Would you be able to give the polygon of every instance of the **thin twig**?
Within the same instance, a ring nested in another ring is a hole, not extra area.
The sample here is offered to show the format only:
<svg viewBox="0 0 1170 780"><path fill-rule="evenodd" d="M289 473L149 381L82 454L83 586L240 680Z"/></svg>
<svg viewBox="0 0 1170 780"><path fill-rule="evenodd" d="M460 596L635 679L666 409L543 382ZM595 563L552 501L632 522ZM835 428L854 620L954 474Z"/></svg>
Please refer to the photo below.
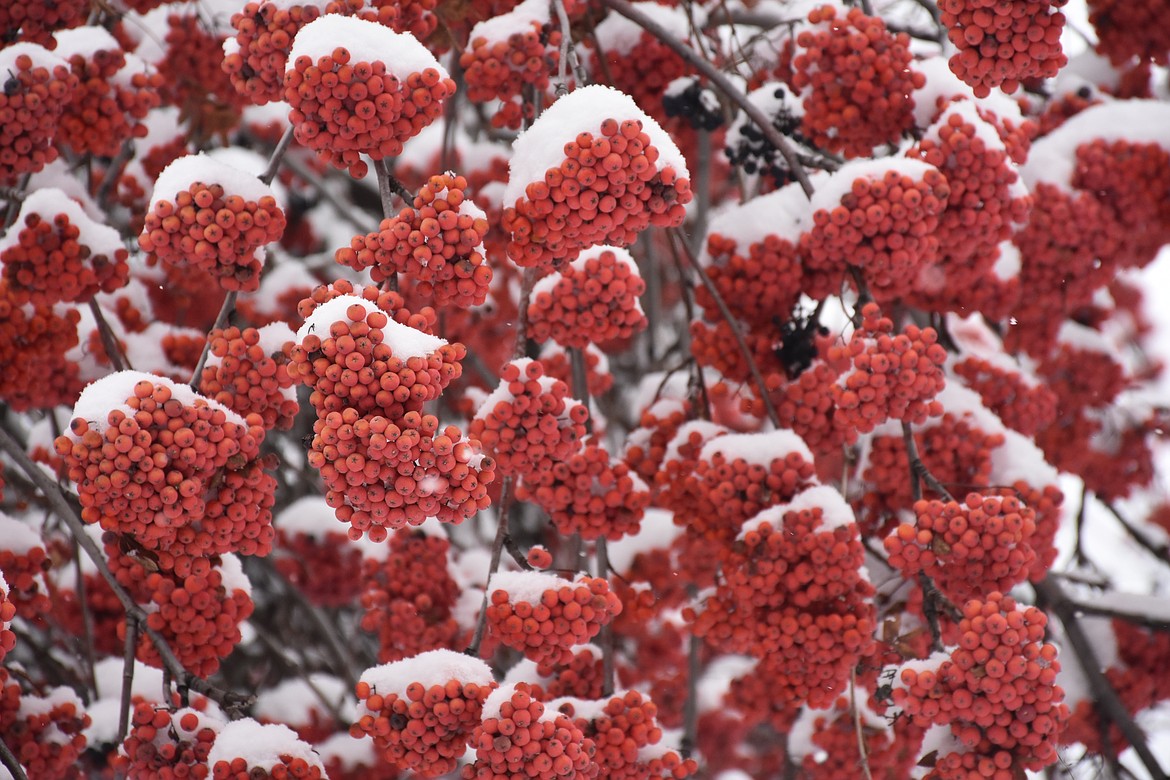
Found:
<svg viewBox="0 0 1170 780"><path fill-rule="evenodd" d="M698 679L700 675L700 639L692 633L688 636L688 664L687 697L684 707L683 720L683 733L680 743L680 750L684 758L689 758L697 746L698 696Z"/></svg>
<svg viewBox="0 0 1170 780"><path fill-rule="evenodd" d="M119 744L124 740L128 732L130 716L131 702L138 636L138 626L137 621L127 620L123 662L123 674L119 715L119 724L115 742Z"/></svg>
<svg viewBox="0 0 1170 780"><path fill-rule="evenodd" d="M82 614L82 621L84 636L84 650L87 669L87 679L89 687L96 693L96 676L95 669L96 663L94 637L94 620L88 601L87 588L81 562L81 553L78 543L74 539L73 551L76 581L76 591L78 604Z"/></svg>
<svg viewBox="0 0 1170 780"><path fill-rule="evenodd" d="M857 705L856 688L856 666L850 670L850 708L853 719L862 772L866 780L874 780L869 765L869 757L865 742L860 710Z"/></svg>
<svg viewBox="0 0 1170 780"><path fill-rule="evenodd" d="M491 579L499 568L505 541L508 531L508 522L512 501L512 477L505 477L502 487L495 538L492 545L490 567L485 583L482 603L475 631L471 642L464 653L473 657L478 657L486 627L486 616L490 595L490 587Z"/></svg>
<svg viewBox="0 0 1170 780"><path fill-rule="evenodd" d="M602 692L603 698L613 695L615 687L615 656L614 637L612 625L608 624L601 629L598 639L601 645L603 665ZM603 578L609 578L610 566L606 538L602 536L595 541L595 549L598 577Z"/></svg>
<svg viewBox="0 0 1170 780"><path fill-rule="evenodd" d="M910 423L902 422L903 442L906 449L912 476L916 479L912 482L912 490L915 494L914 498L915 502L922 497L921 488L918 484L918 479L945 500L949 502L955 500L953 496L942 483L937 480L925 465L919 455Z"/></svg>
<svg viewBox="0 0 1170 780"><path fill-rule="evenodd" d="M133 370L132 365L124 352L109 323L106 319L96 298L91 298L88 304L95 321L103 346L110 361L116 371Z"/></svg>
<svg viewBox="0 0 1170 780"><path fill-rule="evenodd" d="M282 161L294 137L294 127L291 123L286 129L278 142L269 159L268 164L264 172L259 177L264 184L270 185L274 179L278 171Z"/></svg>
<svg viewBox="0 0 1170 780"><path fill-rule="evenodd" d="M5 742L2 735L0 735L0 765L4 766L12 776L13 780L28 780L19 761Z"/></svg>
<svg viewBox="0 0 1170 780"><path fill-rule="evenodd" d="M238 294L234 289L227 293L220 310L212 327L212 331L224 329L231 314L234 311ZM189 383L193 390L198 392L201 381L201 376L211 348L211 339L207 338Z"/></svg>
<svg viewBox="0 0 1170 780"><path fill-rule="evenodd" d="M226 710L249 706L255 697L224 690L189 672L178 659L166 640L155 630L146 624L147 615L122 586L110 570L104 554L95 541L85 530L83 524L61 488L29 457L5 428L0 427L0 448L6 452L44 494L49 503L93 562L99 573L111 587L126 613L127 621L137 621L158 652L164 666L183 689L188 688L213 700Z"/></svg>
<svg viewBox="0 0 1170 780"><path fill-rule="evenodd" d="M113 191L118 180L121 176L122 170L133 156L134 152L134 146L131 140L127 139L122 145L116 155L106 167L103 179L98 188L95 195L95 200L100 208L105 211L108 205L107 201Z"/></svg>
<svg viewBox="0 0 1170 780"><path fill-rule="evenodd" d="M1079 622L1075 604L1066 596L1058 581L1049 576L1034 585L1040 606L1058 617L1092 691L1094 703L1099 712L1109 718L1131 745L1153 780L1168 780L1167 776L1150 749L1145 735L1130 716L1128 710L1102 671L1102 665L1093 645L1084 632Z"/></svg>
<svg viewBox="0 0 1170 780"><path fill-rule="evenodd" d="M774 427L781 428L780 419L769 397L763 377L737 322L723 298L714 284L703 270L677 231L672 229L670 234L676 237L681 245L683 255L717 305L731 332L756 384L759 396L765 408L768 417Z"/></svg>
<svg viewBox="0 0 1170 780"><path fill-rule="evenodd" d="M1132 538L1141 546L1155 556L1164 561L1170 561L1170 546L1155 543L1151 538L1147 536L1129 521L1116 507L1113 503L1096 495L1097 500L1110 512Z"/></svg>
<svg viewBox="0 0 1170 780"><path fill-rule="evenodd" d="M708 79L713 85L739 106L758 128L766 140L780 152L793 176L800 184L806 195L811 198L814 189L800 160L788 141L774 126L769 118L713 64L626 0L603 0L604 4L619 14L629 19L671 49Z"/></svg>

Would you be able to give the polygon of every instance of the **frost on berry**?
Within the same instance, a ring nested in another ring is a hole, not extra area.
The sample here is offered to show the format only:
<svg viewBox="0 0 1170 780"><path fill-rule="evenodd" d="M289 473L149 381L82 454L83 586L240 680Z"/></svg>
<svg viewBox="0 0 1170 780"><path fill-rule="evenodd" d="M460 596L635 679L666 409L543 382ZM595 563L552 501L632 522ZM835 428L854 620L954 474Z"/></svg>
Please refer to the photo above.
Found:
<svg viewBox="0 0 1170 780"><path fill-rule="evenodd" d="M464 780L506 780L517 776L543 780L589 778L597 777L600 769L594 758L597 746L569 716L547 708L539 701L526 683L498 687L484 702L482 722L475 727L469 743L475 748L475 760L461 769Z"/></svg>
<svg viewBox="0 0 1170 780"><path fill-rule="evenodd" d="M490 597L487 613L488 630L505 645L520 651L533 660L567 663L573 658L573 647L590 641L622 611L622 605L605 580L582 575L571 581L551 574L538 572L500 572L493 575L489 583Z"/></svg>
<svg viewBox="0 0 1170 780"><path fill-rule="evenodd" d="M922 329L910 323L896 336L892 320L884 316L877 304L869 303L862 310L863 321L846 345L830 348L828 357L829 361L849 359L853 370L846 374L842 383L831 388L837 408L833 424L845 431L849 440L854 440L857 434L869 432L888 418L918 425L942 413L943 407L935 398L944 388L945 380L942 369L947 354L933 328Z"/></svg>
<svg viewBox="0 0 1170 780"><path fill-rule="evenodd" d="M111 293L126 284L129 276L128 253L116 230L91 220L81 207L57 188L41 188L24 199L14 227L0 241L0 261L3 265L3 278L13 299L20 303L51 304L60 302L85 303L101 292Z"/></svg>
<svg viewBox="0 0 1170 780"><path fill-rule="evenodd" d="M484 701L496 686L491 670L482 660L441 648L365 670L357 685L358 704L350 734L356 738L368 736L390 764L423 777L436 777L454 770L467 749L470 735L480 723Z"/></svg>
<svg viewBox="0 0 1170 780"><path fill-rule="evenodd" d="M402 153L402 143L414 136L441 114L443 102L455 92L455 84L431 53L411 35L398 33L373 21L329 13L307 24L295 35L284 78L284 98L291 107L289 118L295 128L297 140L324 160L359 177L366 175L368 165L359 158L364 154L376 161Z"/></svg>
<svg viewBox="0 0 1170 780"><path fill-rule="evenodd" d="M1035 513L1016 498L987 496L972 492L962 502L933 500L915 502L915 524L901 524L884 542L891 564L912 580L919 572L925 573L946 596L956 603L963 603L972 598L981 598L992 592L1006 592L1027 579L1036 556L1029 542L1035 531Z"/></svg>
<svg viewBox="0 0 1170 780"><path fill-rule="evenodd" d="M841 152L848 158L872 155L876 147L887 144L895 145L913 125L914 90L923 86L925 79L910 68L909 38L905 33L891 34L880 17L866 16L859 8L852 8L841 18L836 7L826 5L812 10L807 17L812 27L799 33L796 39L797 47L792 62L794 87L803 91L804 116L801 129L804 136L828 151Z"/></svg>
<svg viewBox="0 0 1170 780"><path fill-rule="evenodd" d="M550 469L526 476L517 489L517 498L533 501L547 512L557 531L566 537L578 532L586 540L605 538L614 540L638 531L643 512L651 501L650 488L623 461L612 458L604 447L591 440L578 452L554 463Z"/></svg>
<svg viewBox="0 0 1170 780"><path fill-rule="evenodd" d="M470 31L467 46L459 58L468 90L468 98L476 103L498 100L500 105L491 116L492 126L519 129L523 121L533 119L534 109L530 97L525 96L525 90L534 90L549 102L554 98L549 92L550 76L557 70L562 33L550 23L550 5L542 0L526 0L508 12L478 23Z"/></svg>
<svg viewBox="0 0 1170 780"><path fill-rule="evenodd" d="M851 162L832 174L817 191L811 200L812 225L800 242L800 254L806 269L822 275L838 286L850 266L859 269L875 298L882 302L908 295L928 275L938 259L938 239L936 230L949 198L950 188L944 175L932 165L921 161L880 159ZM824 284L817 286L818 297L836 291L835 287L823 288Z"/></svg>
<svg viewBox="0 0 1170 780"><path fill-rule="evenodd" d="M800 492L790 502L767 508L749 519L723 559L723 576L702 611L693 616L694 632L722 651L744 653L760 659L783 684L774 681L770 690L783 706L794 706L806 702L815 708L830 705L846 688L851 670L872 645L876 621L872 598L874 591L864 570L864 551L853 512L834 488L817 486Z"/></svg>
<svg viewBox="0 0 1170 780"><path fill-rule="evenodd" d="M380 284L400 273L411 283L411 288L424 300L437 306L478 306L484 302L492 279L492 271L485 261L483 242L488 230L488 219L467 194L469 187L465 177L447 173L429 179L420 189L412 208L405 208L393 217L383 220L378 231L353 238L349 247L337 250L335 257L339 263L359 270L370 269L373 282Z"/></svg>
<svg viewBox="0 0 1170 780"><path fill-rule="evenodd" d="M1003 770L1040 770L1055 761L1059 736L1069 716L1062 689L1054 683L1060 669L1055 646L1044 642L1045 614L1035 607L1018 607L1014 600L994 591L983 600L973 599L963 606L958 646L947 655L937 653L929 661L905 666L893 694L895 703L920 726L946 725L959 744L958 757L941 759L956 768L971 763L985 763ZM954 776L976 776L971 770Z"/></svg>
<svg viewBox="0 0 1170 780"><path fill-rule="evenodd" d="M1067 62L1059 41L1066 17L1057 10L1068 0L1026 0L1022 2L984 2L980 0L941 0L938 4L941 24L947 28L949 41L959 49L950 59L950 69L972 88L977 97L987 97L992 88L998 87L1007 92L1014 92L1022 81L1035 78L1052 78Z"/></svg>
<svg viewBox="0 0 1170 780"><path fill-rule="evenodd" d="M289 373L287 365L295 333L284 323L275 323L258 329L233 327L212 330L208 338L210 351L203 370L199 386L200 392L243 416L254 413L261 416L265 428L289 429L298 410L294 387L296 381Z"/></svg>
<svg viewBox="0 0 1170 780"><path fill-rule="evenodd" d="M416 528L403 528L396 531L386 541L377 543L377 554L367 554L359 567L360 599L364 612L361 619L362 629L377 635L379 643L378 658L381 662L393 662L427 651L452 648L458 644L461 630L453 612L460 595L460 589L453 576L450 565L450 543L435 521L431 520Z"/></svg>
<svg viewBox="0 0 1170 780"><path fill-rule="evenodd" d="M88 386L75 404L69 432L55 440L56 452L65 458L70 477L77 485L84 520L116 533L127 535L151 553L158 567L185 577L203 556L232 552L264 555L270 550L273 537L270 509L274 501L275 479L265 472L259 448L265 436L257 416L248 420L170 380L130 371L114 373Z"/></svg>
<svg viewBox="0 0 1170 780"><path fill-rule="evenodd" d="M138 701L131 710L129 733L119 746L117 755L111 759L111 765L132 780L151 778L169 780L186 777L202 780L211 776L207 763L208 755L217 736L226 724L217 717L190 707L172 710L144 701Z"/></svg>
<svg viewBox="0 0 1170 780"><path fill-rule="evenodd" d="M279 239L285 228L285 216L270 187L254 177L206 155L185 155L166 167L156 180L148 213L138 241L140 248L167 263L181 266L190 264L210 274L223 289L249 291L257 290L264 259L262 247Z"/></svg>
<svg viewBox="0 0 1170 780"><path fill-rule="evenodd" d="M527 476L551 469L554 463L564 460L581 450L588 413L586 407L571 398L566 384L562 381L545 376L542 362L524 358L511 361L501 369L501 383L481 404L469 426L468 434L482 442L484 450L494 458L501 472L508 475Z"/></svg>
<svg viewBox="0 0 1170 780"><path fill-rule="evenodd" d="M577 89L551 106L514 142L509 180L504 195L503 229L511 235L506 252L518 265L548 269L575 258L581 250L600 244L627 246L648 226L677 227L685 216L684 206L692 199L687 164L670 137L625 94L600 85Z"/></svg>
<svg viewBox="0 0 1170 780"><path fill-rule="evenodd" d="M255 780L293 778L307 778L311 780L325 780L326 772L318 754L306 743L297 738L296 733L286 726L278 724L263 725L249 717L227 723L218 734L208 754L207 762L216 780Z"/></svg>
<svg viewBox="0 0 1170 780"><path fill-rule="evenodd" d="M0 97L0 186L14 186L21 175L39 171L58 157L58 151L52 141L65 105L71 98L78 80L64 60L35 43L15 43L0 50L0 75L4 79Z"/></svg>

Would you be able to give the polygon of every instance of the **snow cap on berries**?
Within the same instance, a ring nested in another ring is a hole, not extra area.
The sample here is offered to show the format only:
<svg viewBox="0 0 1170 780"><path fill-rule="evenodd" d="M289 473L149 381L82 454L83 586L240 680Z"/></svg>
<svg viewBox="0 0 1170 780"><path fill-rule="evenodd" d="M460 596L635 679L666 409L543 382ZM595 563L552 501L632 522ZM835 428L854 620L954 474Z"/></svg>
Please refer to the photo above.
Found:
<svg viewBox="0 0 1170 780"><path fill-rule="evenodd" d="M300 759L310 766L318 769L321 777L325 777L325 768L316 752L306 743L300 740L292 729L280 724L263 725L248 717L227 724L219 734L208 755L208 765L213 768L221 761L230 765L234 759L241 758L246 761L249 770L259 768L270 772L275 766L285 763L285 759Z"/></svg>

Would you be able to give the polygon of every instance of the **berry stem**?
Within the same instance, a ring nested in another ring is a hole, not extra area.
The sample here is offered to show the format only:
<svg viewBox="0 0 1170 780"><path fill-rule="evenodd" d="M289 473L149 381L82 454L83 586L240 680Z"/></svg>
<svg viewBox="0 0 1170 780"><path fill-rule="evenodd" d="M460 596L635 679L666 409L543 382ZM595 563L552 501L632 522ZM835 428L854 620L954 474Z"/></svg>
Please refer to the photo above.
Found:
<svg viewBox="0 0 1170 780"><path fill-rule="evenodd" d="M606 624L601 630L598 637L602 651L603 668L602 691L603 698L612 696L615 688L615 679L614 638L611 624ZM602 578L608 578L610 573L610 566L606 538L602 536L595 541L595 553L597 565L597 577Z"/></svg>
<svg viewBox="0 0 1170 780"><path fill-rule="evenodd" d="M286 129L278 142L269 159L268 165L263 173L259 177L262 182L267 185L271 185L279 169L281 163L294 137L294 127L290 124Z"/></svg>
<svg viewBox="0 0 1170 780"><path fill-rule="evenodd" d="M920 458L913 435L911 423L902 422L903 441L906 449L910 468L912 500L917 501L922 498L922 487L923 483L946 501L951 502L956 500L945 487L931 473Z"/></svg>
<svg viewBox="0 0 1170 780"><path fill-rule="evenodd" d="M487 609L491 593L490 589L491 579L499 568L506 537L508 533L508 522L512 501L512 477L505 477L502 487L499 507L496 533L491 550L491 557L489 571L485 583L484 594L473 639L464 652L467 656L478 657L486 627Z"/></svg>
<svg viewBox="0 0 1170 780"><path fill-rule="evenodd" d="M874 780L869 765L869 757L865 742L861 717L861 712L857 705L856 688L856 666L850 672L850 711L853 722L862 772L866 780Z"/></svg>
<svg viewBox="0 0 1170 780"><path fill-rule="evenodd" d="M100 306L95 298L90 298L88 304L97 326L104 349L116 371L132 370L133 368L128 358L122 350L119 343L103 313Z"/></svg>
<svg viewBox="0 0 1170 780"><path fill-rule="evenodd" d="M28 184L31 177L31 173L26 173L21 176L17 185L10 190L7 200L6 209L2 228L0 228L0 236L3 236L7 231L15 222L19 214L22 201L28 192Z"/></svg>
<svg viewBox="0 0 1170 780"><path fill-rule="evenodd" d="M87 588L82 568L79 544L74 539L73 544L73 557L77 597L82 616L87 685L96 696L97 689L95 671L94 618L88 600Z"/></svg>
<svg viewBox="0 0 1170 780"><path fill-rule="evenodd" d="M1092 644L1081 627L1075 606L1065 593L1057 580L1051 576L1046 576L1043 580L1033 583L1040 607L1058 616L1065 629L1066 634L1093 694L1092 699L1097 710L1114 724L1133 748L1153 780L1167 780L1168 777L1149 748L1146 736L1132 719L1117 693L1103 673L1103 666Z"/></svg>
<svg viewBox="0 0 1170 780"><path fill-rule="evenodd" d="M0 766L3 766L12 776L14 780L28 780L27 776L16 757L1 736L0 736Z"/></svg>
<svg viewBox="0 0 1170 780"><path fill-rule="evenodd" d="M771 121L743 92L735 87L729 79L710 62L626 0L604 0L605 4L614 11L634 22L672 50L706 77L711 83L744 111L765 137L783 156L793 176L800 184L805 194L811 198L814 189L800 160L785 137L776 130Z"/></svg>
<svg viewBox="0 0 1170 780"><path fill-rule="evenodd" d="M700 638L691 632L688 636L688 654L687 697L684 704L683 723L683 733L680 743L680 752L684 758L690 758L697 746L698 696L698 682L701 670L700 649Z"/></svg>
<svg viewBox="0 0 1170 780"><path fill-rule="evenodd" d="M115 188L117 182L120 177L125 166L134 155L134 146L128 138L119 149L118 153L106 167L103 179L95 194L95 199L102 210L108 213L109 209L108 199Z"/></svg>
<svg viewBox="0 0 1170 780"><path fill-rule="evenodd" d="M227 293L211 330L221 330L225 328L228 320L235 307L238 292L233 290ZM204 346L189 383L193 390L199 392L201 376L211 348L211 340L207 339Z"/></svg>
<svg viewBox="0 0 1170 780"><path fill-rule="evenodd" d="M133 684L136 650L138 635L138 626L137 621L127 620L123 662L123 673L118 731L115 741L120 744L126 737L129 727L130 712L132 705L131 697Z"/></svg>
<svg viewBox="0 0 1170 780"><path fill-rule="evenodd" d="M31 459L6 428L0 426L0 449L7 453L43 493L53 509L68 527L72 535L91 559L101 575L108 583L125 610L128 624L132 621L139 624L158 652L166 670L176 679L181 690L190 689L211 699L227 710L235 710L252 705L254 697L222 689L191 673L182 665L165 639L156 631L145 624L146 614L113 575L102 551L95 540L87 533L69 498L60 486L46 475L39 465Z"/></svg>
<svg viewBox="0 0 1170 780"><path fill-rule="evenodd" d="M738 324L720 293L714 284L703 270L677 230L673 229L669 232L676 240L689 265L715 302L734 337L738 347L751 373L769 420L778 430L781 426L778 415L769 397L764 380L757 364L745 340Z"/></svg>

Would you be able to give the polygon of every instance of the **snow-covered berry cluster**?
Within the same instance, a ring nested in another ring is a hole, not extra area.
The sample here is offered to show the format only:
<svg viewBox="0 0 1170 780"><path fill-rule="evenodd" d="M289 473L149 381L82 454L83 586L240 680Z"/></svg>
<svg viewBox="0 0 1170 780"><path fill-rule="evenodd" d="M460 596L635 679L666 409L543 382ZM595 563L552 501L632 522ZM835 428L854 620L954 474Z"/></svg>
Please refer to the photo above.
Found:
<svg viewBox="0 0 1170 780"><path fill-rule="evenodd" d="M950 69L970 86L977 97L988 97L992 88L998 87L1007 92L1014 92L1022 81L1033 78L1051 78L1068 62L1059 42L1066 18L1058 9L1068 0L1028 0L1010 3L985 0L941 0L938 5L941 23L948 29L948 39L959 49L950 59Z"/></svg>
<svg viewBox="0 0 1170 780"><path fill-rule="evenodd" d="M533 287L528 312L531 337L538 341L552 340L564 347L583 349L591 343L596 344L630 337L644 328L647 322L638 300L646 287L632 258L627 251L616 247L598 246L584 251L574 260L537 282Z"/></svg>
<svg viewBox="0 0 1170 780"><path fill-rule="evenodd" d="M77 88L78 80L65 61L35 43L18 43L0 49L0 74L5 77L0 94L0 186L14 186L21 175L39 171L58 157L58 149L52 142L64 108Z"/></svg>
<svg viewBox="0 0 1170 780"><path fill-rule="evenodd" d="M210 352L200 379L199 389L204 394L243 416L255 413L260 416L266 429L289 429L299 408L293 389L296 380L289 374L287 365L294 334L285 323L274 323L257 329L232 327L212 330L208 338Z"/></svg>

